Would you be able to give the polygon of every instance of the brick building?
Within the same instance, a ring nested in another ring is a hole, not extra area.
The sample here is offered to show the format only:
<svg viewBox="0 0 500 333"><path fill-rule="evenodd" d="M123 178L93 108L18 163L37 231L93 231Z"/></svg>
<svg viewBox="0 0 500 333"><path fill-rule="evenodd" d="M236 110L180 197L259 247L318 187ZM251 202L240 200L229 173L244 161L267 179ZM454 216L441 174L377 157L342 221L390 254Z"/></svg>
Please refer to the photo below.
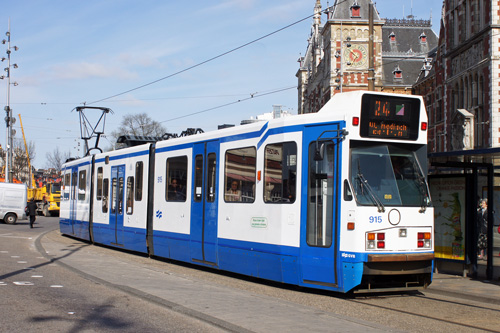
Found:
<svg viewBox="0 0 500 333"><path fill-rule="evenodd" d="M424 97L429 116L429 152L439 152L500 146L500 13L500 0L445 0L443 4L440 34L437 50L428 55L432 58L432 70L423 73L414 87L413 93Z"/></svg>
<svg viewBox="0 0 500 333"><path fill-rule="evenodd" d="M373 16L373 63L369 64L369 12L370 0L336 0L332 6L326 10L326 22L322 24L322 9L320 0L316 0L313 22L305 55L299 59L300 67L296 75L298 79L298 113L317 112L335 93L356 90L367 90L370 70L373 71L375 90L409 94L421 71L430 50L436 47L438 38L431 28L430 20L400 19L382 20L374 5Z"/></svg>

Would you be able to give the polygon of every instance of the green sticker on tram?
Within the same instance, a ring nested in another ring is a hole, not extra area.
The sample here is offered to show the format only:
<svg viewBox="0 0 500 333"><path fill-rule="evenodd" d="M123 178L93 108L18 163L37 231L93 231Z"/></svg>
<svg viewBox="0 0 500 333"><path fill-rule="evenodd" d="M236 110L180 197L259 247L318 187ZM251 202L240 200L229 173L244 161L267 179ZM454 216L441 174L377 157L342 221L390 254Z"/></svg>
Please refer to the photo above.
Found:
<svg viewBox="0 0 500 333"><path fill-rule="evenodd" d="M252 217L251 220L251 227L254 228L267 228L268 224L267 219L266 217Z"/></svg>

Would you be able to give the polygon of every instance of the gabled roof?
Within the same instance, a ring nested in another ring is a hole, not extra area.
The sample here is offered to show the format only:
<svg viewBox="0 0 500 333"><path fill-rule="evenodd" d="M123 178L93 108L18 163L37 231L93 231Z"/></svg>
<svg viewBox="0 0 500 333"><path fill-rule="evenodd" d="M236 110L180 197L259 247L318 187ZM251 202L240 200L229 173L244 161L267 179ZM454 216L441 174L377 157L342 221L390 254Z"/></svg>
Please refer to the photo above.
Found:
<svg viewBox="0 0 500 333"><path fill-rule="evenodd" d="M413 25L399 26L389 25L386 23L382 28L382 50L384 56L399 56L404 53L408 53L410 50L414 53L422 55L426 55L427 53L438 45L438 37L430 27L431 26ZM390 41L389 37L393 32L395 36L395 43ZM422 43L420 37L425 34L426 42Z"/></svg>
<svg viewBox="0 0 500 333"><path fill-rule="evenodd" d="M413 58L402 58L398 59L392 58L383 58L382 61L383 75L382 82L383 86L407 86L411 87L415 83L422 68L423 62L421 58L411 59ZM402 73L402 78L400 79L395 78L393 71L394 72L397 67Z"/></svg>
<svg viewBox="0 0 500 333"><path fill-rule="evenodd" d="M336 20L360 20L367 21L369 17L369 4L373 2L370 0L335 0L333 7L333 14L331 19ZM350 7L356 2L360 7L360 18L355 18L351 17L351 12ZM375 7L374 12L374 21L380 21L381 19Z"/></svg>

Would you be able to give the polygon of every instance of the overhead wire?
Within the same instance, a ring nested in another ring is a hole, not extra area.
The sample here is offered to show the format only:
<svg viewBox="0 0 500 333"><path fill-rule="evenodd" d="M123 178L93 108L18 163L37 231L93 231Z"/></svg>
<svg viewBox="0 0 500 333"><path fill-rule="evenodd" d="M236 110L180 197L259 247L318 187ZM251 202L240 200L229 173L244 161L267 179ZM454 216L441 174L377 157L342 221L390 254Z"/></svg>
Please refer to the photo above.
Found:
<svg viewBox="0 0 500 333"><path fill-rule="evenodd" d="M284 88L273 91L268 92L259 94L257 93L253 94L249 97L230 102L225 104L213 107L203 110L187 114L169 119L162 121L158 123L163 123L188 117L191 116L210 111L228 106L252 99L262 97L268 95L273 94L292 89L296 89L298 87L294 86Z"/></svg>
<svg viewBox="0 0 500 333"><path fill-rule="evenodd" d="M272 32L258 38L227 51L203 61L191 66L158 79L139 86L111 96L87 103L83 104L88 105L94 104L120 96L140 89L154 84L167 79L188 71L198 67L234 52L255 43L289 28L310 18L316 14L313 14L306 17L285 26Z"/></svg>

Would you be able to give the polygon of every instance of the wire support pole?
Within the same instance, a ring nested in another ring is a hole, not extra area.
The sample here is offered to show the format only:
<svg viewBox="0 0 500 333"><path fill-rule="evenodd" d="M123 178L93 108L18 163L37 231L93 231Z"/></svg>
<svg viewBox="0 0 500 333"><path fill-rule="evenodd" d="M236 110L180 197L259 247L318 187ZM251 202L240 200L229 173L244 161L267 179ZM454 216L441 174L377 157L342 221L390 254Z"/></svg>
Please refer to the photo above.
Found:
<svg viewBox="0 0 500 333"><path fill-rule="evenodd" d="M3 69L7 74L0 76L0 79L7 79L7 101L6 105L4 109L6 113L5 121L6 123L6 140L7 144L6 147L7 151L5 165L5 182L13 182L13 137L15 134L13 127L15 120L12 116L12 110L10 107L10 88L11 84L17 86L17 82L11 83L11 68L18 68L17 64L11 64L11 56L12 50L17 51L19 47L15 46L11 47L10 18L8 24L8 30L6 33L7 39L2 39L2 44L7 44L7 49L6 51L7 57L2 57L1 60L2 62L7 60L7 67Z"/></svg>

